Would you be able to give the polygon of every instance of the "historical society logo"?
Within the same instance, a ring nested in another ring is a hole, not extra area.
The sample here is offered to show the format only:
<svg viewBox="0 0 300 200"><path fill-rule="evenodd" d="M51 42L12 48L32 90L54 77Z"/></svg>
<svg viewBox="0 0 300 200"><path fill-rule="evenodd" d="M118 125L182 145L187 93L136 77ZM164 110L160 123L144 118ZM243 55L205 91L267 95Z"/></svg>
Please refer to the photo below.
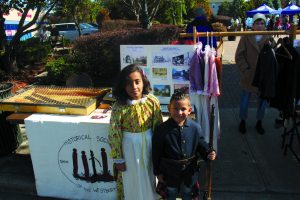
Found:
<svg viewBox="0 0 300 200"><path fill-rule="evenodd" d="M60 169L62 173L71 183L75 184L78 188L82 188L88 191L89 190L96 192L105 193L111 192L115 190L115 178L113 175L112 167L113 169L112 161L108 157L110 149L106 138L98 136L95 138L91 138L90 134L82 134L67 139L63 144L59 150L58 155L58 164Z"/></svg>

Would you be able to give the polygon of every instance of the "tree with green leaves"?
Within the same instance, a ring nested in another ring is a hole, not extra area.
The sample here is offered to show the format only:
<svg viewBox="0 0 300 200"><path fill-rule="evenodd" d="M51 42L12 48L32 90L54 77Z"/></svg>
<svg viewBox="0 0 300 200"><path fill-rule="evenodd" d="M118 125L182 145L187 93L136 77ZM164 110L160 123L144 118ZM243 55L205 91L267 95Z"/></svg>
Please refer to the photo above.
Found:
<svg viewBox="0 0 300 200"><path fill-rule="evenodd" d="M196 7L202 6L202 8L204 4L204 8L210 16L212 12L209 8L209 0L167 0L162 2L158 10L162 12L158 12L157 19L161 22L165 23L180 24L184 23L191 20L195 17L194 11Z"/></svg>
<svg viewBox="0 0 300 200"><path fill-rule="evenodd" d="M252 9L254 9L262 5L263 1L264 0L251 0L249 1L252 6L253 6Z"/></svg>
<svg viewBox="0 0 300 200"><path fill-rule="evenodd" d="M219 7L218 14L219 15L227 16L231 16L231 14L230 11L231 13L230 6L231 8L231 3L230 3L227 1L223 1Z"/></svg>
<svg viewBox="0 0 300 200"><path fill-rule="evenodd" d="M83 22L89 22L91 18L95 18L97 16L91 16L95 11L92 12L92 9L98 7L98 12L100 11L100 7L98 3L91 0L61 0L57 6L56 7L55 12L56 10L56 15L60 15L64 20L70 21L70 20L74 22L77 28L79 35L81 35L81 32L79 24Z"/></svg>
<svg viewBox="0 0 300 200"><path fill-rule="evenodd" d="M159 8L159 11L164 11L162 12L158 12L158 14L156 17L156 19L163 23L173 24L178 25L176 24L181 24L185 21L187 14L186 7L186 1L184 0L168 0L162 2Z"/></svg>
<svg viewBox="0 0 300 200"><path fill-rule="evenodd" d="M103 0L102 2L102 6L109 9L111 19L133 19L139 22L141 22L143 17L144 21L150 25L154 18L156 16L161 3L165 2L161 0Z"/></svg>
<svg viewBox="0 0 300 200"><path fill-rule="evenodd" d="M136 20L139 21L141 20L142 23L144 28L149 28L151 24L151 22L154 18L158 10L161 0L150 0L152 1L146 0L122 0L123 4L127 6L130 10L136 17Z"/></svg>
<svg viewBox="0 0 300 200"><path fill-rule="evenodd" d="M233 0L233 1L230 8L231 14L230 16L235 17L233 18L243 17L245 16L246 10L244 8L243 4L244 0Z"/></svg>
<svg viewBox="0 0 300 200"><path fill-rule="evenodd" d="M0 1L0 61L0 67L5 71L9 73L17 69L15 50L18 49L19 43L22 36L37 30L39 29L42 23L38 23L36 27L37 22L43 22L51 10L55 7L59 0L9 0L7 1ZM5 20L4 15L10 13L8 12L13 9L18 10L22 15L18 25L18 29L17 29L15 34L10 42L7 41L5 30L4 28L5 24ZM25 20L27 15L30 10L34 10L35 12L34 16L33 16L32 20L25 24Z"/></svg>
<svg viewBox="0 0 300 200"><path fill-rule="evenodd" d="M266 5L272 8L274 8L273 1L271 0L265 0L261 3L263 4L267 4Z"/></svg>
<svg viewBox="0 0 300 200"><path fill-rule="evenodd" d="M276 9L280 8L281 6L280 0L272 0L273 8Z"/></svg>

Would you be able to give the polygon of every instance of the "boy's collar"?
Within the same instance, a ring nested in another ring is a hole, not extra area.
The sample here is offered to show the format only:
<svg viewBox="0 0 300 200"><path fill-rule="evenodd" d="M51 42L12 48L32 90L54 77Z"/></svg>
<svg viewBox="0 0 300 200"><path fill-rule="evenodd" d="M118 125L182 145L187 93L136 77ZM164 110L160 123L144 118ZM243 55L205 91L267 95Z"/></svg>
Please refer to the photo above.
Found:
<svg viewBox="0 0 300 200"><path fill-rule="evenodd" d="M185 121L183 125L184 126L190 126L191 122L191 119L188 117ZM176 122L172 117L170 117L171 121L178 126L179 126Z"/></svg>

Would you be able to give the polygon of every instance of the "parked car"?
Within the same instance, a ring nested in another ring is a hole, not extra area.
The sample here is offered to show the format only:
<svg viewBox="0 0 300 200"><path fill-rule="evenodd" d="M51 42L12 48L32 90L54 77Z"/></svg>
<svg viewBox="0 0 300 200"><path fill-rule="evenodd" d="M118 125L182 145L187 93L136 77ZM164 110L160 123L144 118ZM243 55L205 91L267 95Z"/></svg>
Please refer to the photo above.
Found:
<svg viewBox="0 0 300 200"><path fill-rule="evenodd" d="M88 23L88 24L96 28L98 28L99 27L97 23L93 22L92 22Z"/></svg>
<svg viewBox="0 0 300 200"><path fill-rule="evenodd" d="M63 37L72 41L74 41L79 35L78 29L77 28L75 24L76 23L60 23L58 24L54 24L57 29L59 32L59 34L65 36ZM90 34L98 32L98 29L87 23L81 23L80 25L81 35L90 35Z"/></svg>

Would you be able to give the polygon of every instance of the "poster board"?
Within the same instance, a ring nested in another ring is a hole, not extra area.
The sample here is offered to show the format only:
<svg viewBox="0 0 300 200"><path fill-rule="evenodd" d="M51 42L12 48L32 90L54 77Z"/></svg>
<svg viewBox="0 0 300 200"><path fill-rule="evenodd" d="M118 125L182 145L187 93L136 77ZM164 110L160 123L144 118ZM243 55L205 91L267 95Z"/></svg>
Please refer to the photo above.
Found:
<svg viewBox="0 0 300 200"><path fill-rule="evenodd" d="M189 63L193 55L194 51L194 45L120 45L121 69L125 67L130 64L137 64L143 69L151 84L152 89L152 93L158 98L161 104L168 104L171 96L176 90L183 90L188 93L190 88L189 75Z"/></svg>
<svg viewBox="0 0 300 200"><path fill-rule="evenodd" d="M101 110L95 110L91 115L87 116L56 115L52 114L33 114L29 117L25 119L26 132L28 137L35 179L36 188L38 196L55 197L69 199L83 199L112 200L116 199L116 183L113 171L113 162L110 156L110 147L108 143L108 132L110 113L105 113Z"/></svg>

